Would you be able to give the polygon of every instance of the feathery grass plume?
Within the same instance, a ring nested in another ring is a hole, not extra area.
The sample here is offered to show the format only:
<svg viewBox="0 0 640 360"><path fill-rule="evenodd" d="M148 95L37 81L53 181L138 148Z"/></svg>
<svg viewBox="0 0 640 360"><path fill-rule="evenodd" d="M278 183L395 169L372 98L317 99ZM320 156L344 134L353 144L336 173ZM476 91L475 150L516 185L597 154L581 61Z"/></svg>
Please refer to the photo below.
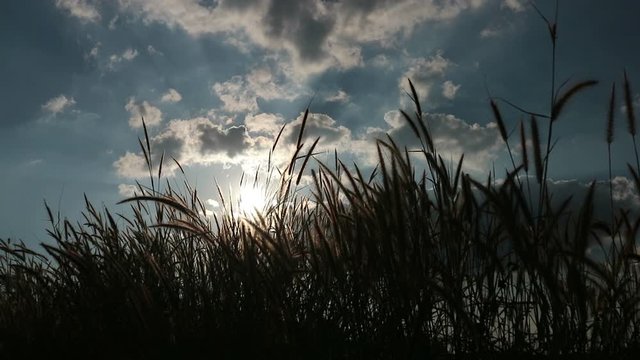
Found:
<svg viewBox="0 0 640 360"><path fill-rule="evenodd" d="M532 115L530 119L530 123L532 134L532 140L534 156L534 161L537 183L541 184L543 180L543 167L542 154L540 140L539 132L536 117Z"/></svg>
<svg viewBox="0 0 640 360"><path fill-rule="evenodd" d="M624 72L624 95L625 101L627 122L628 126L628 130L632 138L634 150L636 161L636 171L640 171L640 158L638 152L636 141L636 123L634 106L633 101L633 94L631 88L630 82L629 82L626 70Z"/></svg>
<svg viewBox="0 0 640 360"><path fill-rule="evenodd" d="M520 124L520 140L522 151L522 164L526 174L527 172L528 174L529 166L528 153L526 141L526 135L524 125L524 123L521 119Z"/></svg>
<svg viewBox="0 0 640 360"><path fill-rule="evenodd" d="M505 125L500 111L496 103L492 98L490 101L490 105L500 133L501 137L505 143L506 141L507 143L507 133Z"/></svg>
<svg viewBox="0 0 640 360"><path fill-rule="evenodd" d="M411 91L410 97L416 108L416 122L422 133L419 137L422 144L423 142L423 136L426 141L427 149L430 153L434 153L435 149L432 138L431 134L424 119L421 106L417 92L413 84L409 78L408 80ZM406 113L401 110L401 112L405 118L410 122L413 130L416 126L410 119ZM423 148L424 150L424 145L423 143Z"/></svg>
<svg viewBox="0 0 640 360"><path fill-rule="evenodd" d="M587 88L597 85L599 81L593 80L586 80L576 84L570 88L556 99L554 99L551 115L551 122L555 121L560 116L561 112L569 100L579 92Z"/></svg>
<svg viewBox="0 0 640 360"><path fill-rule="evenodd" d="M636 127L635 114L633 100L633 95L628 77L626 70L624 72L624 94L627 118L628 130L631 135L635 137L636 135Z"/></svg>

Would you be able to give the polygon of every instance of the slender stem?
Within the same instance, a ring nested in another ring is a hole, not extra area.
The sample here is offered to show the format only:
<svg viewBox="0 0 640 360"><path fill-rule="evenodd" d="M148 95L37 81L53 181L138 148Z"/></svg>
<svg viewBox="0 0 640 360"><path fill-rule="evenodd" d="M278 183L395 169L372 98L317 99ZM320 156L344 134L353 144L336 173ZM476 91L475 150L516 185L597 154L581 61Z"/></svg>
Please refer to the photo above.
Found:
<svg viewBox="0 0 640 360"><path fill-rule="evenodd" d="M559 5L559 0L556 1L554 20L549 30L552 38L551 78L550 101L549 115L550 113L547 141L546 154L544 162L544 167L539 202L538 213L540 218L542 211L542 206L544 205L544 201L547 197L547 189L548 167L550 159L551 143L553 128L553 123L555 120L553 109L555 101L555 89L556 67L557 24Z"/></svg>
<svg viewBox="0 0 640 360"><path fill-rule="evenodd" d="M634 134L632 137L634 149L636 161L636 171L640 172L640 163L636 141L636 137Z"/></svg>
<svg viewBox="0 0 640 360"><path fill-rule="evenodd" d="M611 149L611 143L608 143L608 159L609 181L610 202L611 212L611 221L612 219L611 226L613 227L615 223L614 209L613 194L612 173Z"/></svg>

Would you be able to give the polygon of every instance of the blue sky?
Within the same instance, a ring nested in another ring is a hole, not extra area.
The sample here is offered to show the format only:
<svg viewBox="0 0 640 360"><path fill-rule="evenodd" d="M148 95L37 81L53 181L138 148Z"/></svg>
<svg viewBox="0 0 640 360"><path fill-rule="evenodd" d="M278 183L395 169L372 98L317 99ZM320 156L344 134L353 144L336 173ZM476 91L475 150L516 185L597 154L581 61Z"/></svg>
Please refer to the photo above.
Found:
<svg viewBox="0 0 640 360"><path fill-rule="evenodd" d="M84 194L97 205L120 211L115 203L127 195L135 181L147 181L137 138L142 136L140 116L145 116L155 153L174 157L184 166L189 181L197 187L203 199L215 199L214 179L225 187L236 185L241 173L266 166L268 152L282 124L288 123L280 153L274 155L275 161L284 161L291 150L302 111L311 103L307 136L322 136L319 150L331 153L335 150L365 167L374 164L373 140L388 133L407 146L417 145L408 128L398 117L397 108L409 109L407 78L414 80L441 151L453 157L465 152L466 171L483 178L489 169L506 167L506 151L491 116L488 94L503 97L533 112L546 112L549 97L550 43L545 25L528 1L520 0L122 0L4 0L0 5L0 156L0 238L18 238L30 243L46 242L44 200L69 219L80 219ZM620 84L625 67L636 90L640 90L640 49L635 45L640 31L640 3L634 0L559 1L558 82L598 79L601 83L573 100L553 130L559 140L551 161L551 176L562 191L581 190L589 179L607 179L607 158L604 132L608 95L613 80ZM613 165L617 199L624 204L640 204L625 170L627 162L635 162L619 97ZM522 115L501 103L509 131L515 129ZM554 1L540 0L536 4L547 17L553 17ZM164 171L170 176L177 169L168 162Z"/></svg>

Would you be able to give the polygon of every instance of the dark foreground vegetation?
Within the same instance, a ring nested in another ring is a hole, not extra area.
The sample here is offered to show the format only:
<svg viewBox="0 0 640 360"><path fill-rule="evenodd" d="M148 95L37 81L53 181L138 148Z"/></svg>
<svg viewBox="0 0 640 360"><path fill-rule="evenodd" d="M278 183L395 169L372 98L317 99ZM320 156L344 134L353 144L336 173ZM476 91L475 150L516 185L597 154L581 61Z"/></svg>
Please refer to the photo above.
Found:
<svg viewBox="0 0 640 360"><path fill-rule="evenodd" d="M594 183L580 204L554 198L547 188L553 125L572 96L596 83L586 80L559 92L552 79L553 94L548 114L532 114L516 131L516 141L509 137L497 101L489 102L503 140L507 142L513 165L502 178L476 181L462 171L463 158L451 166L438 155L414 88L410 85L415 114L402 113L423 145L418 149L399 148L390 137L377 142L378 167L366 177L357 166L345 166L337 157L331 165L318 162L313 155L317 142L303 143L304 123L291 161L271 188L271 202L256 218L236 216L227 202L224 213L209 221L194 188L176 191L167 183L161 187L161 170L153 163L149 143L141 142L151 173L150 187L139 186L138 195L128 200L133 216L118 216L87 202L82 224L60 219L49 212L54 245L45 245L42 252L8 240L0 240L0 356L10 358L61 355L88 358L316 358L320 359L419 358L556 358L627 358L640 349L640 258L636 244L640 220L625 209L612 209L608 219L594 217ZM636 132L630 86L625 74L623 93L629 132L635 145ZM606 143L611 145L616 98L614 86L607 119ZM308 193L299 191L302 172L313 176ZM639 187L638 163L629 166L629 175ZM516 152L510 150L527 141L533 144ZM555 24L548 24L555 50ZM539 123L548 131L541 135Z"/></svg>

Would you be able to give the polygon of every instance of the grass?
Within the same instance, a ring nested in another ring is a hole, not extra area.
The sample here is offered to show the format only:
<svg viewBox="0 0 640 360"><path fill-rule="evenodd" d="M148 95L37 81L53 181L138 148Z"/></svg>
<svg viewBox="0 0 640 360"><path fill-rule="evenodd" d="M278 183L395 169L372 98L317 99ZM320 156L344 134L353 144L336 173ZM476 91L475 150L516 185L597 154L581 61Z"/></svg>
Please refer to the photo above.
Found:
<svg viewBox="0 0 640 360"><path fill-rule="evenodd" d="M611 209L611 219L596 219L594 213L594 182L575 211L569 211L571 199L554 200L548 189L548 167L552 151L552 125L561 118L563 107L577 94L596 82L579 82L561 93L553 81L549 114L530 114L528 129L523 121L519 127L520 154L514 154L497 98L489 103L513 165L499 183L494 175L481 182L463 172L463 156L452 166L440 157L414 87L409 81L415 113L401 112L423 146L416 149L400 148L391 137L377 141L378 167L367 177L357 165L346 166L336 154L333 164L319 162L313 153L318 140L307 143L304 134L307 110L291 161L283 169L270 164L269 177L271 203L255 217L240 218L220 193L225 211L210 221L196 191L185 182L183 192L163 181L161 160L156 173L147 132L140 143L150 169L150 187L139 185L137 195L122 202L129 204L133 215L127 217L97 209L87 200L83 222L75 224L48 211L54 245L44 245L41 252L10 240L0 240L0 353L10 357L31 357L55 354L100 358L136 358L169 357L221 358L262 357L335 359L339 358L556 357L628 357L640 348L640 258L636 245L640 220L624 209ZM635 121L626 72L623 85L629 131L635 145ZM611 109L607 118L606 142L610 153L614 115ZM630 175L640 189L639 166L629 165ZM311 174L310 191L301 192L302 174ZM539 121L547 121L547 142L542 144ZM600 248L605 258L595 260L588 250ZM555 22L547 21L555 49ZM614 106L615 90L611 91L610 108ZM529 176L531 156L535 175Z"/></svg>

